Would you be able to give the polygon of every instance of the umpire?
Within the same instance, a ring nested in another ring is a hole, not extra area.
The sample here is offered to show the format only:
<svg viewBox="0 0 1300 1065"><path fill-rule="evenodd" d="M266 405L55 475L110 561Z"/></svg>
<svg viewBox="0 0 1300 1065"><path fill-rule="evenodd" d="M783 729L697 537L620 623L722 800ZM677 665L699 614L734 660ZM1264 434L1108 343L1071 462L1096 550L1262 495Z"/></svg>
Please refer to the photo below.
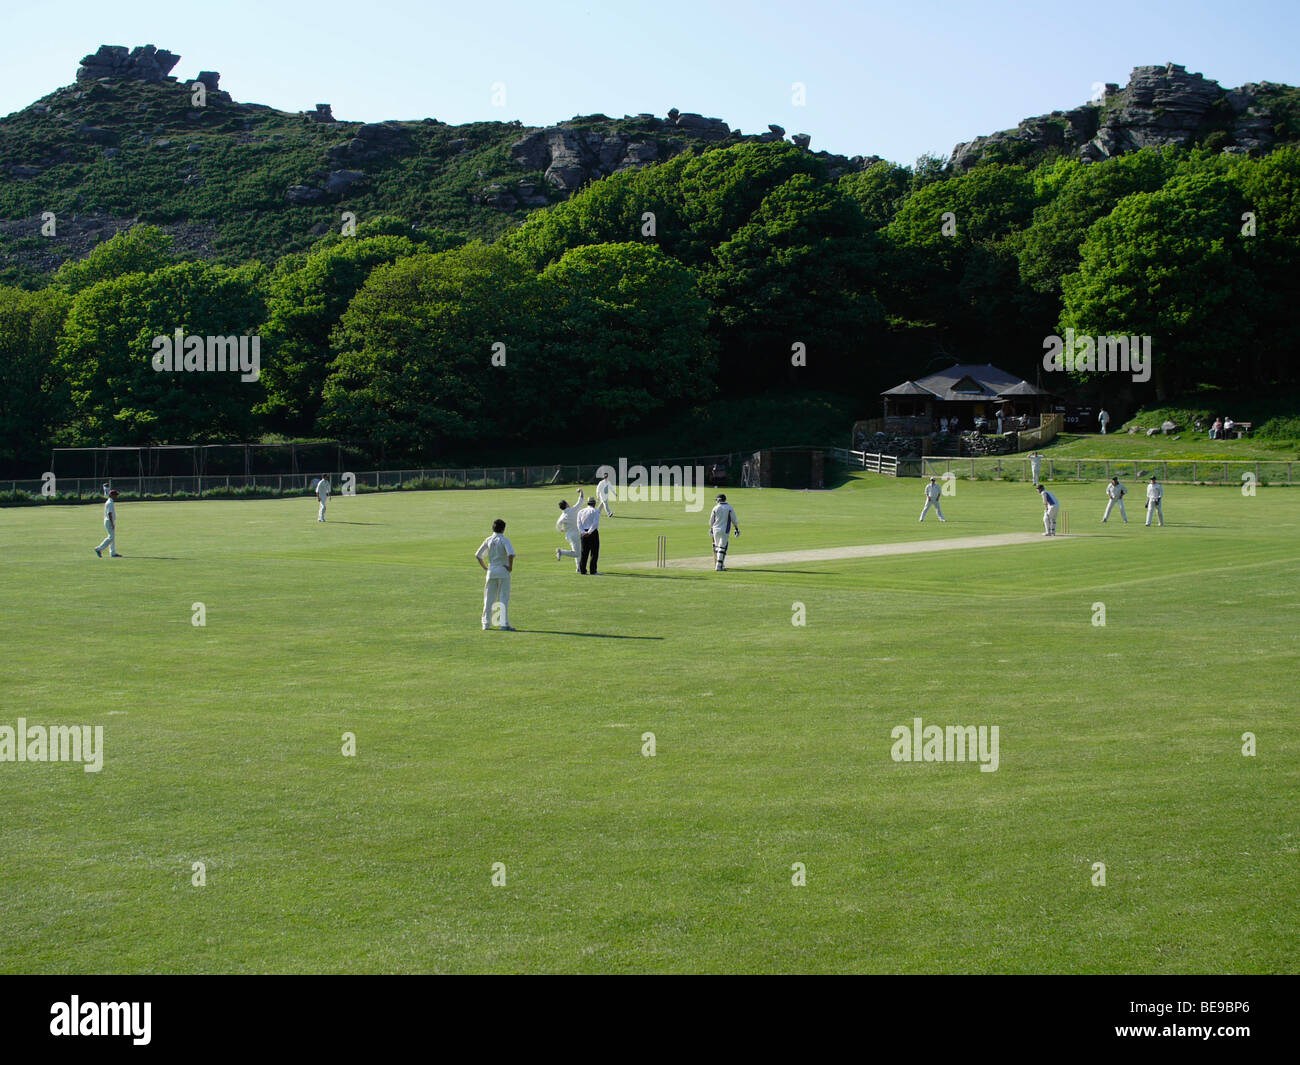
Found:
<svg viewBox="0 0 1300 1065"><path fill-rule="evenodd" d="M577 516L577 526L580 538L580 554L578 566L579 573L585 574L598 575L598 560L600 543L598 530L600 515L597 497L592 496Z"/></svg>

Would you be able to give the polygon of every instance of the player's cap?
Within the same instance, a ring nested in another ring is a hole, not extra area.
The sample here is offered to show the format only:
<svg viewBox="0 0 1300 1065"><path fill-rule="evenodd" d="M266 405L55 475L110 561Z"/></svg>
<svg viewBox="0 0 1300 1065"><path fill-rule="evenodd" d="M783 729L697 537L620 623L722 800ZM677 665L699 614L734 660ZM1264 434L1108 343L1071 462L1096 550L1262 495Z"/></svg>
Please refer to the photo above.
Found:
<svg viewBox="0 0 1300 1065"><path fill-rule="evenodd" d="M108 493L109 498L116 499L119 495L119 491L115 489L110 489Z"/></svg>
<svg viewBox="0 0 1300 1065"><path fill-rule="evenodd" d="M715 498L715 502L726 502L726 498L725 494L719 493Z"/></svg>

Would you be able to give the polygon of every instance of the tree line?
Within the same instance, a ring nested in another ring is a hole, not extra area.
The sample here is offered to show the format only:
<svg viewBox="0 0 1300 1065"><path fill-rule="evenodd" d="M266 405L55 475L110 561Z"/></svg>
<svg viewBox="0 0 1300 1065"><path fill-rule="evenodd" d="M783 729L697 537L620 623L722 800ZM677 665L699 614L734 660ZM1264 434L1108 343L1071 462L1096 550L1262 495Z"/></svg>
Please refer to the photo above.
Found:
<svg viewBox="0 0 1300 1065"><path fill-rule="evenodd" d="M996 364L1035 380L1049 333L1150 335L1156 364L1148 398L1163 400L1200 386L1294 390L1300 220L1300 148L1286 147L1260 158L1154 148L1096 164L1056 158L1030 168L992 163L955 176L928 159L911 168L884 163L836 179L815 155L775 142L706 151L597 181L488 244L384 217L321 238L308 252L233 267L179 257L161 230L141 225L60 268L41 289L0 288L0 466L21 476L44 463L49 447L244 440L274 435L368 440L393 459L428 461L492 445L590 442L655 425L718 397L777 396L808 388L858 397L864 413L875 413L879 390L937 367L936 355ZM260 337L262 370L256 382L216 373L157 373L151 362L155 337L184 335Z"/></svg>

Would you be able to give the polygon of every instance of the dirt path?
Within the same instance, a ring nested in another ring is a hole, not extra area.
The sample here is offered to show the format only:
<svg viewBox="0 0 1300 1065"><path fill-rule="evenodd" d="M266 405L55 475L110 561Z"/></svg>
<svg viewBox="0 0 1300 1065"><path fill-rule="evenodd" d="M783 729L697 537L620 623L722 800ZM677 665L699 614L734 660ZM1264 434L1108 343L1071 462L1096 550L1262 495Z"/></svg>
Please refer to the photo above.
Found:
<svg viewBox="0 0 1300 1065"><path fill-rule="evenodd" d="M1041 533L1007 533L991 535L817 549L797 550L749 555L738 553L743 549L739 541L733 539L727 560L727 569L734 569L791 563L872 557L1047 542ZM714 563L710 557L668 559L668 568L699 569L711 569ZM636 568L654 568L654 562L634 564Z"/></svg>

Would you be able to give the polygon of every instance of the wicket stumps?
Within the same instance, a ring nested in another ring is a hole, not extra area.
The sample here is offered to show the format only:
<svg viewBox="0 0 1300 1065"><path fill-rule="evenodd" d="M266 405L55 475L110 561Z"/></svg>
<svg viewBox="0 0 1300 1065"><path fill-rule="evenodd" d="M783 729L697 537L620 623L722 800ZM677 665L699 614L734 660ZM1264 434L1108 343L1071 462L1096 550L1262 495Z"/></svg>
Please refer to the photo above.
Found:
<svg viewBox="0 0 1300 1065"><path fill-rule="evenodd" d="M1059 532L1063 535L1068 535L1069 531L1068 511L1062 510L1060 515L1059 524Z"/></svg>
<svg viewBox="0 0 1300 1065"><path fill-rule="evenodd" d="M666 567L666 535L659 535L657 538L657 550L656 565L660 568Z"/></svg>

